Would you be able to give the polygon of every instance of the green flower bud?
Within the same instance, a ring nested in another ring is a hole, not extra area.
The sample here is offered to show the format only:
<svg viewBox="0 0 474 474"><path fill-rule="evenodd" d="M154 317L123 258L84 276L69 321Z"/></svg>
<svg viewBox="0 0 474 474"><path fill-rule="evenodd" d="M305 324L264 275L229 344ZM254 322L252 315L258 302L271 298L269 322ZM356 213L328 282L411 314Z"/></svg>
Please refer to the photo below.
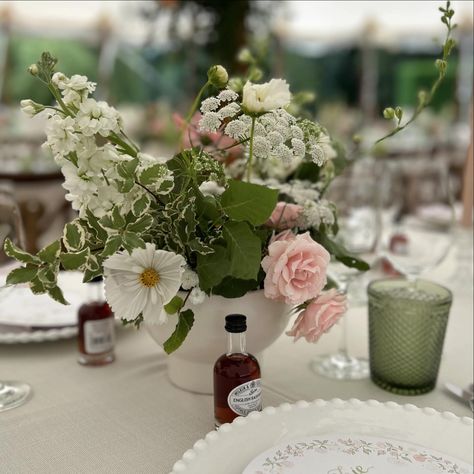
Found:
<svg viewBox="0 0 474 474"><path fill-rule="evenodd" d="M39 72L38 67L36 64L33 64L28 67L28 72L34 76L37 76Z"/></svg>
<svg viewBox="0 0 474 474"><path fill-rule="evenodd" d="M224 88L228 82L228 74L226 70L223 66L219 65L215 65L210 68L207 73L208 79L211 84L216 87L220 89Z"/></svg>
<svg viewBox="0 0 474 474"><path fill-rule="evenodd" d="M252 82L257 82L263 77L263 73L261 69L257 68L252 68L252 70L249 76L248 80Z"/></svg>
<svg viewBox="0 0 474 474"><path fill-rule="evenodd" d="M397 106L395 109L395 115L400 123L401 120L403 115L403 109L401 107Z"/></svg>
<svg viewBox="0 0 474 474"><path fill-rule="evenodd" d="M237 59L241 62L244 63L251 63L255 61L255 60L252 54L248 48L244 48L239 51Z"/></svg>
<svg viewBox="0 0 474 474"><path fill-rule="evenodd" d="M46 107L41 104L37 103L29 99L24 99L26 100L21 100L20 105L23 112L31 117L32 117L44 110L45 108Z"/></svg>
<svg viewBox="0 0 474 474"><path fill-rule="evenodd" d="M243 89L244 84L242 79L237 77L233 78L231 78L228 82L228 87L232 90L238 93L241 93Z"/></svg>
<svg viewBox="0 0 474 474"><path fill-rule="evenodd" d="M363 141L363 137L362 136L358 134L354 134L352 137L352 140L354 144L359 144Z"/></svg>
<svg viewBox="0 0 474 474"><path fill-rule="evenodd" d="M424 105L426 103L427 97L427 92L424 90L420 90L418 93L418 100L420 105Z"/></svg>
<svg viewBox="0 0 474 474"><path fill-rule="evenodd" d="M383 112L383 117L386 119L393 119L395 116L395 111L393 108L389 107L387 108L385 108Z"/></svg>

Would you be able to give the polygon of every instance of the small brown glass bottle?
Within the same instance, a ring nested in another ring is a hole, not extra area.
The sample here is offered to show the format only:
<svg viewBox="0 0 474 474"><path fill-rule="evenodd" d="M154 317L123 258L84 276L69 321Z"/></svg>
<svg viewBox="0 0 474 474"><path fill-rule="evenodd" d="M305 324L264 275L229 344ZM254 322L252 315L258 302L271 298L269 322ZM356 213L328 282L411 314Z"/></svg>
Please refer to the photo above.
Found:
<svg viewBox="0 0 474 474"><path fill-rule="evenodd" d="M215 426L219 427L222 423L229 423L239 416L244 416L253 411L261 411L262 407L261 384L261 374L258 361L254 356L246 352L246 316L238 314L227 315L225 328L227 332L228 347L227 352L216 361L214 368L214 392Z"/></svg>
<svg viewBox="0 0 474 474"><path fill-rule="evenodd" d="M79 308L78 315L78 345L79 353L78 362L83 365L91 365L96 366L111 363L115 359L114 350L115 334L114 315L104 297L103 290L102 277L97 277L88 284L88 301Z"/></svg>

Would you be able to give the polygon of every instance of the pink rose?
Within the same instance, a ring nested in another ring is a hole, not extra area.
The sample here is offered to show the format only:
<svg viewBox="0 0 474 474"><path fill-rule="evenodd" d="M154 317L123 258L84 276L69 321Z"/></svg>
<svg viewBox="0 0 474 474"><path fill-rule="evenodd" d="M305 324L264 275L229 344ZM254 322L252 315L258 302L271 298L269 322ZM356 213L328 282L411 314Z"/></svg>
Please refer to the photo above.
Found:
<svg viewBox="0 0 474 474"><path fill-rule="evenodd" d="M263 259L261 265L266 274L264 282L264 293L267 298L285 302L294 305L300 304L319 295L326 283L326 272L330 257L326 249L311 238L308 231L287 240L276 240L269 244L267 256Z"/></svg>
<svg viewBox="0 0 474 474"><path fill-rule="evenodd" d="M297 340L302 337L305 337L306 341L314 343L318 341L322 334L328 331L340 318L347 308L345 296L339 293L334 289L322 293L306 307L304 311L299 314L291 330L287 332L287 335L292 336Z"/></svg>
<svg viewBox="0 0 474 474"><path fill-rule="evenodd" d="M300 219L300 215L302 211L302 206L294 204L283 202L278 202L269 219L266 224L269 226L279 230L289 229L293 228L297 226Z"/></svg>
<svg viewBox="0 0 474 474"><path fill-rule="evenodd" d="M270 246L273 242L280 241L291 241L295 240L296 236L292 231L288 229L273 236L270 240Z"/></svg>

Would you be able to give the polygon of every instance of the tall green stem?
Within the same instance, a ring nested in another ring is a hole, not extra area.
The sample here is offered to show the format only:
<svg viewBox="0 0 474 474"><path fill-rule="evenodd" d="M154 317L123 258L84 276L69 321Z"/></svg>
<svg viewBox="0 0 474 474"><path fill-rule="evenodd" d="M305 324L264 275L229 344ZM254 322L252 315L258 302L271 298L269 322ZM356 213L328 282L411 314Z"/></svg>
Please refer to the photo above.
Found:
<svg viewBox="0 0 474 474"><path fill-rule="evenodd" d="M193 116L197 109L203 95L210 83L211 82L207 81L200 90L195 99L186 117L185 122L182 127L181 130L179 138L179 142L181 147L182 147L183 135Z"/></svg>
<svg viewBox="0 0 474 474"><path fill-rule="evenodd" d="M249 155L247 166L247 182L251 181L252 168L253 152L254 132L255 128L255 124L256 118L252 116L252 120L250 132Z"/></svg>

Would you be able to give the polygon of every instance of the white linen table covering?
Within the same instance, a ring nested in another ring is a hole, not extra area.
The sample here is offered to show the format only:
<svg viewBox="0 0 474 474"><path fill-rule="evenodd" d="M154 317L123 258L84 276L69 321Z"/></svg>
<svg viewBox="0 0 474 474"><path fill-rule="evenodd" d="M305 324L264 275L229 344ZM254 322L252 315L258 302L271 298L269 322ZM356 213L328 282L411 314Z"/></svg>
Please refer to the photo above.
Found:
<svg viewBox="0 0 474 474"><path fill-rule="evenodd" d="M213 428L213 397L185 392L171 385L166 374L166 357L145 331L122 328L118 331L116 349L117 360L109 366L94 368L77 365L76 340L24 345L0 345L0 380L21 380L33 385L33 397L26 405L0 414L0 470L1 474L36 473L168 473L187 448ZM454 289L454 297L437 388L429 394L413 397L396 395L383 391L369 381L334 381L313 374L309 368L309 361L318 354L332 352L336 349L339 335L337 329L324 336L316 346L300 341L295 344L284 334L267 352L263 363L264 405L277 405L285 401L340 398L373 399L433 407L441 411L450 411L460 416L472 416L469 408L447 394L443 387L447 381L463 386L473 380L473 317L472 280L462 284L456 278L456 258L451 254L446 262L428 277ZM350 310L348 318L350 352L367 358L367 308L361 307Z"/></svg>

